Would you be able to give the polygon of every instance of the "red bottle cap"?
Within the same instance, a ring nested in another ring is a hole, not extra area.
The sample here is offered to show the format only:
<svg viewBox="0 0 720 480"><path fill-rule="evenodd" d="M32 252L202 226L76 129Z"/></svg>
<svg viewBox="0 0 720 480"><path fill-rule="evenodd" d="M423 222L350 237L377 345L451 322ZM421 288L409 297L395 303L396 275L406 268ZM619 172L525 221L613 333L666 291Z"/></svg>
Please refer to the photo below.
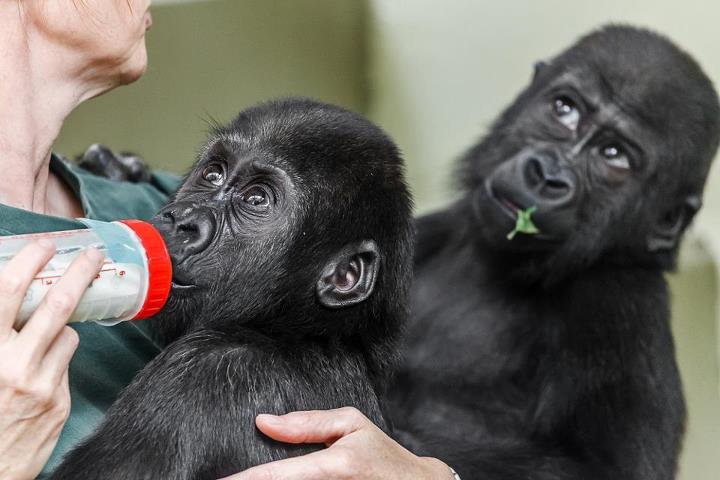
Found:
<svg viewBox="0 0 720 480"><path fill-rule="evenodd" d="M165 243L159 232L149 223L137 220L124 220L120 222L132 229L138 237L145 250L148 264L148 289L145 301L140 310L131 320L139 320L156 314L162 309L166 302L171 288L172 276L172 263Z"/></svg>

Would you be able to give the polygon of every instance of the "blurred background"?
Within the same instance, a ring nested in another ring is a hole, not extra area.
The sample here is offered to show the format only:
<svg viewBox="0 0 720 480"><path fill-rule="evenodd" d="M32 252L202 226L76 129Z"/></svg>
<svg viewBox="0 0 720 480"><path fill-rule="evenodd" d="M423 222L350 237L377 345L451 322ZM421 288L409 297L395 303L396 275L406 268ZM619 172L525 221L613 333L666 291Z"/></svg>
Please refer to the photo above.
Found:
<svg viewBox="0 0 720 480"><path fill-rule="evenodd" d="M479 0L257 0L154 1L154 26L147 39L151 65L141 81L85 104L67 122L55 150L71 157L95 142L141 154L155 167L182 173L190 165L212 118L224 123L243 108L270 97L292 94L306 95L336 103L367 115L389 132L403 149L418 212L423 213L453 200L452 162L485 132L494 118L530 80L533 62L553 56L585 32L611 21L649 27L668 35L699 61L717 86L720 81L719 33L720 3L708 1L608 0L601 2L561 0L511 0L503 2ZM717 310L718 286L714 258L720 258L720 168L716 164L706 192L705 207L684 244L678 272L669 276L673 294L673 325L689 409L689 423L679 477L684 480L716 480L720 474L720 404L718 320Z"/></svg>

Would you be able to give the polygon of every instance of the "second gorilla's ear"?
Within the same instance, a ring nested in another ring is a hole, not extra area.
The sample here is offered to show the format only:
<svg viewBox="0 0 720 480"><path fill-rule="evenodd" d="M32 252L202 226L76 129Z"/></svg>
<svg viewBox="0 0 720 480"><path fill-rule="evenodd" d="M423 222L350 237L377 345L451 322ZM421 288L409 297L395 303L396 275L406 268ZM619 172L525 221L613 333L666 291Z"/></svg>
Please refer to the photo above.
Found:
<svg viewBox="0 0 720 480"><path fill-rule="evenodd" d="M345 246L342 250L332 257L323 270L320 278L317 283L316 290L319 302L323 305L330 308L342 308L360 303L368 298L373 292L380 266L380 254L377 246L373 240L365 240Z"/></svg>
<svg viewBox="0 0 720 480"><path fill-rule="evenodd" d="M548 64L546 61L536 61L533 67L533 73L532 80L534 81L538 76L541 72L547 68Z"/></svg>
<svg viewBox="0 0 720 480"><path fill-rule="evenodd" d="M699 196L692 195L683 199L682 203L664 214L656 223L653 229L647 239L647 250L653 252L665 250L672 250L677 247L682 234L702 205Z"/></svg>

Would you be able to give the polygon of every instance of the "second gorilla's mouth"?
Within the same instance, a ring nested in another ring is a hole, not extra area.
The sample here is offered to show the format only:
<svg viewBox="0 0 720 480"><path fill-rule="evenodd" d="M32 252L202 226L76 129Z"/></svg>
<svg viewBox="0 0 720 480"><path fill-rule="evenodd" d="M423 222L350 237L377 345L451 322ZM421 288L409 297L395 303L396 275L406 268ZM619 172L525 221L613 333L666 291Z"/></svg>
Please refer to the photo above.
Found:
<svg viewBox="0 0 720 480"><path fill-rule="evenodd" d="M486 186L488 195L499 208L513 220L517 219L517 212L525 208L512 199L507 195L494 189L491 183L489 181Z"/></svg>
<svg viewBox="0 0 720 480"><path fill-rule="evenodd" d="M508 210L514 217L521 208L507 198L502 196L495 196L496 200L507 210Z"/></svg>
<svg viewBox="0 0 720 480"><path fill-rule="evenodd" d="M523 212L533 205L531 202L524 202L518 201L507 192L502 182L496 182L495 187L491 181L485 182L486 195L503 215L510 220L510 225L514 224L518 218L519 212ZM549 241L554 242L560 238L545 230L541 224L542 220L539 224L534 216L533 220L540 230L540 232L531 236L535 240L541 240L547 242Z"/></svg>

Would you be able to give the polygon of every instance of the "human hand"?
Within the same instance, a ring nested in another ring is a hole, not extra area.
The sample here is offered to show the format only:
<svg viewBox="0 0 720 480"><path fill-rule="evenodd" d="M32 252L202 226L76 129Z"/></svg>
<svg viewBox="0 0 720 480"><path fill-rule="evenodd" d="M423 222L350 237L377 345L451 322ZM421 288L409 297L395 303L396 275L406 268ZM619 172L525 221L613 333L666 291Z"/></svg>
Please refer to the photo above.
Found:
<svg viewBox="0 0 720 480"><path fill-rule="evenodd" d="M308 455L286 459L258 466L229 477L223 480L336 480L352 478L358 480L386 480L390 479L405 480L454 480L449 467L437 459L416 456L389 437L355 408L346 407L336 410L295 412L280 416L260 415L256 418L256 425L263 433L276 440L288 443L324 443L328 448Z"/></svg>
<svg viewBox="0 0 720 480"><path fill-rule="evenodd" d="M10 480L36 478L52 452L70 410L70 399L68 381L68 366L78 344L78 336L66 323L89 284L101 268L103 257L99 251L90 248L76 259L56 285L49 290L42 303L18 333L13 326L26 292L34 277L56 252L52 242L40 240L25 247L0 271L0 478Z"/></svg>

